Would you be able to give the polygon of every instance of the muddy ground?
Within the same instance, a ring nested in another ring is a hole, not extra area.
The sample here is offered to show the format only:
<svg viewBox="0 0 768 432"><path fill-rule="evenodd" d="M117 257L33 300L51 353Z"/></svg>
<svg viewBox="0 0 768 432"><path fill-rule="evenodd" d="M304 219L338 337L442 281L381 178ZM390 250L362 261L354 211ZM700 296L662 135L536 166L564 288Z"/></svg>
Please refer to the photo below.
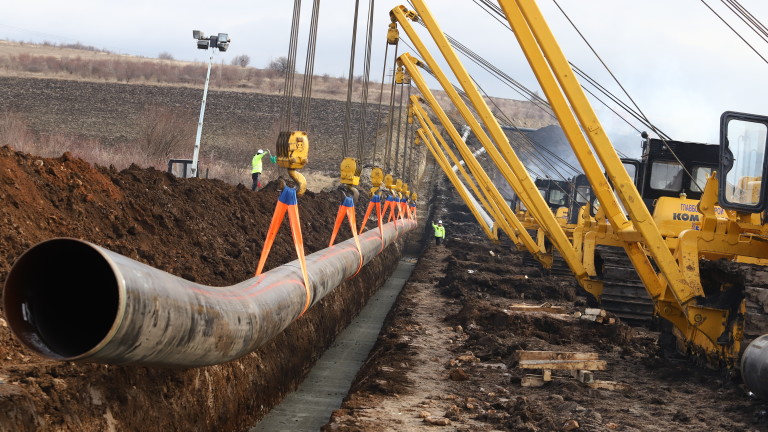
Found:
<svg viewBox="0 0 768 432"><path fill-rule="evenodd" d="M483 238L480 230L466 219L466 209L447 201L435 212L447 225L448 240L441 246L430 245L420 258L416 268L393 309L365 368L361 371L341 409L335 411L323 431L406 431L429 430L454 431L768 431L768 404L750 397L739 382L697 367L685 359L663 352L657 342L658 334L642 328L633 328L619 322L608 326L574 317L575 312L584 312L586 301L577 291L573 279L550 276L524 264L522 254L507 243L494 244ZM607 362L607 370L594 371L594 380L615 382L624 387L617 390L595 389L555 370L553 380L539 388L520 386L523 375L541 373L518 368L518 352L522 350L593 352ZM540 305L544 303L562 307L564 313L514 312L513 305Z"/></svg>

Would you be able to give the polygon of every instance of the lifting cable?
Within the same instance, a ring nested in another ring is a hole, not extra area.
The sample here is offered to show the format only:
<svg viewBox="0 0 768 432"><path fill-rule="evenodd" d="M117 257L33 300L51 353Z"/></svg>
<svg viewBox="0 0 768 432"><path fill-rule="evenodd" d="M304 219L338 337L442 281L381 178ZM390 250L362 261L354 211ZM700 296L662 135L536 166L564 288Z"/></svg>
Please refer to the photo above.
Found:
<svg viewBox="0 0 768 432"><path fill-rule="evenodd" d="M703 188L691 174L682 162L674 150L669 145L666 138L664 138L665 134L661 134L658 130L650 121L624 87L615 75L595 50L575 24L560 6L557 0L552 0L554 3L584 42L609 74L629 99L643 119L647 121L651 128L661 139L664 145L670 152L694 185L695 184L701 191Z"/></svg>
<svg viewBox="0 0 768 432"><path fill-rule="evenodd" d="M610 69L598 54L580 31L557 2L557 0L552 0L568 21L622 90L636 108L638 112L634 114L633 110L629 109L628 112L657 134L666 147L672 154L685 172L694 184L701 189L701 187L682 163L679 158L666 141L670 138L651 123ZM495 14L500 17L504 17L504 13L499 6L493 4L488 0L472 0L492 16ZM496 17L493 17L508 29L512 31L508 24ZM587 77L585 73L569 62L572 68ZM595 86L600 90L609 96L611 94L601 86ZM596 83L594 79L589 78L590 83ZM611 95L612 100L616 100L615 96ZM627 104L619 104L625 108ZM619 151L615 149L619 155L623 157ZM597 100L605 105L600 99ZM627 121L620 116L621 120Z"/></svg>
<svg viewBox="0 0 768 432"><path fill-rule="evenodd" d="M761 38L768 43L768 28L764 25L744 7L736 0L725 0L729 4L725 4Z"/></svg>
<svg viewBox="0 0 768 432"><path fill-rule="evenodd" d="M405 86L403 81L400 85L400 92L398 112L397 127L397 133L395 139L395 155L393 171L398 175L402 177L402 171L399 170L400 156L400 152L401 130L403 115L403 101L405 90Z"/></svg>
<svg viewBox="0 0 768 432"><path fill-rule="evenodd" d="M369 10L366 32L363 81L361 93L360 127L358 135L358 158L360 163L364 164L364 147L366 142L367 128L367 115L368 97L370 78L370 65L371 61L373 24L375 7L375 0L369 0Z"/></svg>
<svg viewBox="0 0 768 432"><path fill-rule="evenodd" d="M446 34L446 37L451 45L474 62L493 75L503 83L516 90L518 88L523 90L530 96L529 101L541 109L555 120L557 120L549 107L549 103L514 80L492 64L459 42L454 38ZM641 132L629 123L614 110L598 98L595 98L599 101L639 133ZM461 89L454 85L459 93L466 97L464 93ZM495 102L486 94L489 99L499 109ZM621 157L627 157L618 150L617 150ZM421 66L426 70L434 76L425 66ZM572 168L575 172L580 173L578 169ZM423 21L417 21L424 26ZM606 90L607 94L613 96ZM538 145L535 141L533 145Z"/></svg>
<svg viewBox="0 0 768 432"><path fill-rule="evenodd" d="M383 62L381 84L380 82L379 99L377 113L375 118L376 130L374 137L373 153L372 158L372 165L376 167L376 162L378 155L378 127L381 119L381 115L384 90L384 83L385 81L387 64L389 41L385 41L385 52Z"/></svg>
<svg viewBox="0 0 768 432"><path fill-rule="evenodd" d="M319 8L320 0L314 0L311 18L309 39L305 63L305 69L302 93L302 104L300 117L298 127L299 130L307 131L309 128L309 119L312 85L314 74L314 60L316 51L317 33L319 13Z"/></svg>
<svg viewBox="0 0 768 432"><path fill-rule="evenodd" d="M551 158L556 160L562 165L571 169L574 174L581 174L581 171L544 146L536 142L531 139L516 127L513 128L520 134L518 136L522 139L523 143L528 144L528 147L522 146L516 141L511 141L510 144L516 144L517 151L523 151L535 160L541 159L546 160L553 170L559 174L564 181L566 179L552 163L546 158L538 154L543 151L551 155ZM476 86L504 117L506 121L502 121L502 123L514 124L503 112L503 111L487 93L483 89L475 80ZM472 105L463 89L453 85L454 88L465 101L465 105L473 111ZM436 75L424 65L419 64L426 72L434 77ZM541 178L548 177L537 172L529 167L530 171ZM532 149L540 149L537 151L532 151ZM544 168L543 172L549 171Z"/></svg>
<svg viewBox="0 0 768 432"><path fill-rule="evenodd" d="M293 102L295 84L296 62L301 6L301 0L294 0L294 7L285 77L281 115L281 125L276 142L276 162L279 168L285 169L290 177L298 184L298 195L302 195L306 190L306 179L298 170L304 167L308 159L309 147L309 141L306 130L309 120L314 62L316 50L317 31L320 0L313 0L313 4L307 49L305 69L298 125L300 129L292 130Z"/></svg>
<svg viewBox="0 0 768 432"><path fill-rule="evenodd" d="M283 104L281 112L281 126L280 130L284 131L289 130L291 122L292 112L292 103L294 84L296 57L301 6L301 0L294 0L294 5L293 16L290 35L289 46L285 76L283 95Z"/></svg>
<svg viewBox="0 0 768 432"><path fill-rule="evenodd" d="M545 172L551 170L543 169L542 160L565 181L573 185L572 181L567 179L552 163L549 159L540 154L541 149L548 153L561 164L569 168L576 174L582 174L579 170L540 144L532 140L515 126L513 122L507 117L496 103L475 81L476 85L504 117L506 121L495 116L500 123L509 123L528 147L522 146L516 140L511 140L509 144L516 144L518 151L522 151L530 156L533 163ZM553 114L546 101L514 80L499 69L450 36L446 34L450 44L456 49L506 84L512 88L524 92L532 103L554 118ZM453 84L456 90L465 101L466 107L472 107L465 92ZM551 178L538 172L529 166L529 170L539 178ZM433 76L435 75L424 65L419 65ZM416 21L424 26L424 22L419 19ZM556 183L557 187L562 190L562 186ZM539 152L533 150L538 148ZM568 194L564 189L564 193Z"/></svg>
<svg viewBox="0 0 768 432"><path fill-rule="evenodd" d="M446 33L445 35L451 46L506 85L523 96L549 116L557 120L548 102L512 78L490 62L479 55ZM650 124L644 120L628 106L619 99L574 65L571 64L575 71L585 78L588 82L625 110L637 120L644 124L647 128L653 128ZM617 115L617 116L640 134L640 130L630 123L617 112L588 89L584 88L584 90L590 93L595 99ZM662 136L666 136L662 131L657 132ZM424 25L422 21L419 21L420 24Z"/></svg>
<svg viewBox="0 0 768 432"><path fill-rule="evenodd" d="M714 14L746 44L757 55L765 62L768 63L768 60L764 57L734 28L704 0L700 1ZM750 26L758 35L763 32L765 27L750 14L747 10L740 5L739 6L738 10L744 10L749 18L747 20L751 21L753 20L758 23L757 28ZM746 23L745 19L742 14L738 12L726 4L730 9ZM764 39L765 41L765 37L761 36Z"/></svg>
<svg viewBox="0 0 768 432"><path fill-rule="evenodd" d="M625 103L621 102L618 98L605 88L596 84L597 82L571 62L569 62L574 71L581 76L598 90L620 106L639 122L649 129L653 130L658 136L669 139L668 136L652 124L645 118L636 112ZM487 0L472 0L494 19L500 23L509 30L512 31L507 22L503 20L504 14L498 5L493 4ZM621 116L612 108L602 100L594 95L594 93L586 88L582 84L582 88L589 93L594 96L597 101L613 112L623 121L629 124L627 120ZM505 79L494 70L487 70L503 81L507 81ZM633 129L638 130L636 127L630 125ZM477 63L476 59L472 59ZM464 54L469 56L469 54L465 53Z"/></svg>
<svg viewBox="0 0 768 432"><path fill-rule="evenodd" d="M414 144L410 142L412 140L411 136L413 119L410 114L410 102L408 102L409 112L406 116L407 122L406 121L405 139L407 152L404 165L403 175L407 182L407 183L411 183L413 179L412 174L413 158L413 150ZM411 81L409 76L408 78L408 101L410 100L411 94Z"/></svg>
<svg viewBox="0 0 768 432"><path fill-rule="evenodd" d="M343 132L342 155L343 158L348 157L349 138L350 132L351 108L351 103L354 78L354 71L356 44L357 25L359 10L359 6L360 0L356 0L355 3L352 35L351 42L349 68L348 74L347 93L345 108L345 118Z"/></svg>
<svg viewBox="0 0 768 432"><path fill-rule="evenodd" d="M573 181L568 179L550 160L554 159L564 166L571 169L574 174L581 174L581 171L544 146L534 141L515 126L513 121L507 117L505 113L473 78L474 83L483 94L494 106L505 119L500 119L498 115L494 115L500 123L507 123L512 125L511 129L518 133L516 135L526 147L516 140L510 140L510 145L514 146L518 152L529 156L529 162L540 170L538 170L530 165L527 166L528 171L538 178L549 179L550 176L542 173L548 172L555 173L564 181L574 186ZM466 106L476 115L471 103L465 92L460 87L451 84L464 101ZM425 64L419 64L420 67L431 76L435 77L435 75ZM555 183L556 187L561 190L567 195L570 195L560 184ZM552 158L544 157L543 152L547 152ZM547 169L542 166L545 162L551 169Z"/></svg>
<svg viewBox="0 0 768 432"><path fill-rule="evenodd" d="M390 91L389 113L388 114L386 145L385 158L385 171L389 172L391 165L392 136L394 109L394 104L396 92L396 86L397 62L393 60L393 67ZM394 59L397 59L398 50L399 44L395 45Z"/></svg>
<svg viewBox="0 0 768 432"><path fill-rule="evenodd" d="M410 179L406 174L406 169L408 160L409 138L409 131L410 131L408 119L408 115L407 111L409 102L407 102L405 107L406 111L405 119L404 134L403 139L404 143L402 159L402 164L401 175L404 181L410 181ZM406 101L410 101L411 92L410 77L406 75L404 81L404 86L408 86L407 87Z"/></svg>
<svg viewBox="0 0 768 432"><path fill-rule="evenodd" d="M285 186L279 197L267 234L256 271L256 276L260 275L263 269L278 231L287 213L289 220L291 231L304 282L305 294L305 304L299 317L303 315L311 304L311 289L308 276L297 201L297 189ZM301 0L295 0L289 45L289 52L287 62L283 96L283 103L281 117L281 129L277 144L278 148L276 152L279 156L283 156L281 147L282 137L287 145L293 110L293 98L299 25L301 8ZM311 91L319 9L320 0L314 0L313 4L302 94L302 103L299 122L302 128L308 127L309 107L309 102L311 98ZM288 173L293 173L292 178L297 175L291 166L287 166ZM306 182L299 182L301 194L306 186ZM303 179L302 175L298 174L299 178Z"/></svg>

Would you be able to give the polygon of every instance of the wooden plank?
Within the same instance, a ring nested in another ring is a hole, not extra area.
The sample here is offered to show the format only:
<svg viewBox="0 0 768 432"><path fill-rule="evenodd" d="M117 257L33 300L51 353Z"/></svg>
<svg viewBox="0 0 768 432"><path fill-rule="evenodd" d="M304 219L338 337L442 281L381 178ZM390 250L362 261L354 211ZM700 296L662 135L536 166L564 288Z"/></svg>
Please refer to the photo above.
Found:
<svg viewBox="0 0 768 432"><path fill-rule="evenodd" d="M541 360L521 360L518 365L520 368L531 369L573 370L607 370L607 363L603 360L565 360L561 361Z"/></svg>
<svg viewBox="0 0 768 432"><path fill-rule="evenodd" d="M629 385L624 383L620 383L612 381L605 381L595 380L586 384L591 388L596 389L600 389L614 391L620 391L629 389Z"/></svg>
<svg viewBox="0 0 768 432"><path fill-rule="evenodd" d="M599 360L599 354L592 352L568 352L546 351L518 351L519 359L520 361L527 360Z"/></svg>
<svg viewBox="0 0 768 432"><path fill-rule="evenodd" d="M526 387L541 387L545 384L544 377L540 375L524 375L521 380L521 386Z"/></svg>
<svg viewBox="0 0 768 432"><path fill-rule="evenodd" d="M607 314L605 310L597 308L586 308L584 312L585 315L594 315L602 317L605 317Z"/></svg>
<svg viewBox="0 0 768 432"><path fill-rule="evenodd" d="M574 378L583 383L590 383L594 381L594 375L592 371L586 370L578 370L573 372Z"/></svg>
<svg viewBox="0 0 768 432"><path fill-rule="evenodd" d="M557 314L565 314L566 312L564 307L560 306L554 306L548 303L545 303L540 305L518 304L512 304L508 310L516 312L541 312Z"/></svg>

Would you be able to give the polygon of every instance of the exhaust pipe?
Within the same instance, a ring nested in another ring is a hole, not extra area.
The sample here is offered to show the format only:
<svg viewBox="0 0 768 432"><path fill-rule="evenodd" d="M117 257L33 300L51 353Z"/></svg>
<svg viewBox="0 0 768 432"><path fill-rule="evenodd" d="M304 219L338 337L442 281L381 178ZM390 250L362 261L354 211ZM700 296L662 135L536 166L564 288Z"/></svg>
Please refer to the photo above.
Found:
<svg viewBox="0 0 768 432"><path fill-rule="evenodd" d="M230 287L211 287L188 281L85 241L61 238L43 242L31 248L18 259L8 275L3 293L4 309L10 328L23 344L44 356L58 360L174 367L199 367L227 362L252 352L278 334L301 314L306 300L302 274L298 259ZM358 271L360 257L353 238L305 257L311 288L310 307ZM377 228L359 236L365 265L401 234L414 229L416 222L406 220L384 225L383 239Z"/></svg>

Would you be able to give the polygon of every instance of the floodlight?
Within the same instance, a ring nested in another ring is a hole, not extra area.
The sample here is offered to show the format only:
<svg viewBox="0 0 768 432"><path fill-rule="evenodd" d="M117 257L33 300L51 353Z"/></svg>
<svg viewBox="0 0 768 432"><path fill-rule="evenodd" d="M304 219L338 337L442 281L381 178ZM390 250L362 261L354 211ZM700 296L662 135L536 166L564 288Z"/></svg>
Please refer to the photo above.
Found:
<svg viewBox="0 0 768 432"><path fill-rule="evenodd" d="M230 39L227 33L219 33L217 39L218 37L218 42L217 46L220 51L222 52L226 52L228 48L230 40Z"/></svg>
<svg viewBox="0 0 768 432"><path fill-rule="evenodd" d="M201 39L197 41L197 47L198 49L207 50L209 46L209 40L205 39Z"/></svg>
<svg viewBox="0 0 768 432"><path fill-rule="evenodd" d="M198 30L193 30L193 38L196 39L200 40L201 39L205 39L205 35L202 31Z"/></svg>

